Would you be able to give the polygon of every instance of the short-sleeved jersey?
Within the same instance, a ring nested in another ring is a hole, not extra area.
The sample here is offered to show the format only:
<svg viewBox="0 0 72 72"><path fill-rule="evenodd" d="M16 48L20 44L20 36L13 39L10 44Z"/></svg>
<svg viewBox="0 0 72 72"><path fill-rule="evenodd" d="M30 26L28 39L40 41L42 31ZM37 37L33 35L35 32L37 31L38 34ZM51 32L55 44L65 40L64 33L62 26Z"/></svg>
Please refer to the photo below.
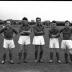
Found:
<svg viewBox="0 0 72 72"><path fill-rule="evenodd" d="M66 27L62 29L61 28L60 33L64 34L63 35L63 40L69 40L71 38L72 30L70 27Z"/></svg>
<svg viewBox="0 0 72 72"><path fill-rule="evenodd" d="M36 25L33 27L34 35L37 36L44 35L44 26L42 25Z"/></svg>
<svg viewBox="0 0 72 72"><path fill-rule="evenodd" d="M10 26L8 26L4 27L4 28L0 30L0 33L3 33L4 34L4 38L9 40L12 39L13 39L13 34L15 34L13 33L18 34L18 32Z"/></svg>
<svg viewBox="0 0 72 72"><path fill-rule="evenodd" d="M49 38L53 38L52 35L56 35L55 39L56 38L58 38L60 36L59 31L57 28L51 28L49 31Z"/></svg>
<svg viewBox="0 0 72 72"><path fill-rule="evenodd" d="M28 24L26 25L21 26L19 32L22 34L20 35L28 36L31 34L28 32L23 32L26 31L31 31L31 28Z"/></svg>

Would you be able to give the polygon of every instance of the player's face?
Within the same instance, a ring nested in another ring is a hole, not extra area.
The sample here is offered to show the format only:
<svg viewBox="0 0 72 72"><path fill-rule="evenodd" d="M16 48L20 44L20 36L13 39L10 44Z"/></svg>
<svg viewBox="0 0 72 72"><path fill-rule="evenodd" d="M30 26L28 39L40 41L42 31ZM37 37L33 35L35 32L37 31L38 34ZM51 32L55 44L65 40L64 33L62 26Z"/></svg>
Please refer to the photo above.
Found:
<svg viewBox="0 0 72 72"><path fill-rule="evenodd" d="M26 20L24 20L25 25L28 24L28 21Z"/></svg>
<svg viewBox="0 0 72 72"><path fill-rule="evenodd" d="M52 28L55 28L56 27L56 23L52 23Z"/></svg>
<svg viewBox="0 0 72 72"><path fill-rule="evenodd" d="M7 26L10 26L11 24L11 22L9 21L7 21Z"/></svg>
<svg viewBox="0 0 72 72"><path fill-rule="evenodd" d="M37 19L36 22L37 24L41 24L41 19Z"/></svg>
<svg viewBox="0 0 72 72"><path fill-rule="evenodd" d="M67 27L69 27L70 23L68 22L66 22L65 25Z"/></svg>

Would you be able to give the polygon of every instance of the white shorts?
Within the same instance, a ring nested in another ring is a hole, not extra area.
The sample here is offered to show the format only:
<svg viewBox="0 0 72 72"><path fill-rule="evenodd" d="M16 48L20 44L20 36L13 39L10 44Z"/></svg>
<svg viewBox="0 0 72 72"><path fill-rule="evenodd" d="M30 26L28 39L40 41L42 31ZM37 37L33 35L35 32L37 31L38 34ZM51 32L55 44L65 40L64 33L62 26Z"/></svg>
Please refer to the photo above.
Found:
<svg viewBox="0 0 72 72"><path fill-rule="evenodd" d="M3 47L6 48L15 48L15 45L13 39L11 40L4 39Z"/></svg>
<svg viewBox="0 0 72 72"><path fill-rule="evenodd" d="M72 40L62 40L61 44L61 48L66 49L67 46L70 50L72 47Z"/></svg>
<svg viewBox="0 0 72 72"><path fill-rule="evenodd" d="M34 36L33 41L33 43L31 44L36 45L45 45L44 37L42 36Z"/></svg>
<svg viewBox="0 0 72 72"><path fill-rule="evenodd" d="M19 44L24 45L29 45L31 43L30 40L30 36L20 36L18 42Z"/></svg>
<svg viewBox="0 0 72 72"><path fill-rule="evenodd" d="M59 48L59 42L58 38L50 38L49 44L49 48Z"/></svg>

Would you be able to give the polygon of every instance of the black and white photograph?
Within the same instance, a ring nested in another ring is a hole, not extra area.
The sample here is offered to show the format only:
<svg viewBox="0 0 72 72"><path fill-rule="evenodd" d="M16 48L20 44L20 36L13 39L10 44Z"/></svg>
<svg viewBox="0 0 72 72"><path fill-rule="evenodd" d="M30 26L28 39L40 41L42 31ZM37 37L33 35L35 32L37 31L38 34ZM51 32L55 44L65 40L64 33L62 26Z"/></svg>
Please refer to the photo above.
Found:
<svg viewBox="0 0 72 72"><path fill-rule="evenodd" d="M0 72L72 72L72 1L0 1Z"/></svg>

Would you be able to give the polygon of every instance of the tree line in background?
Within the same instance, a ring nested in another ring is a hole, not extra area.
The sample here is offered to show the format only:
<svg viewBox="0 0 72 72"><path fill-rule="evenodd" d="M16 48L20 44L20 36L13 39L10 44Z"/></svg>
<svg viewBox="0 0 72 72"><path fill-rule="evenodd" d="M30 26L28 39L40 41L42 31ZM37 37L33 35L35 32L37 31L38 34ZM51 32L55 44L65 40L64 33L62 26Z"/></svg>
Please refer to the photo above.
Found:
<svg viewBox="0 0 72 72"><path fill-rule="evenodd" d="M10 23L13 25L21 25L21 21L23 20L17 20L7 19L12 22ZM57 26L65 26L65 22L63 21L56 21ZM51 26L50 25L51 22L48 20L44 21L43 20L42 24L47 26ZM37 23L33 20L32 20L28 23L31 25L35 25ZM4 25L5 24L7 20L3 21L5 20L0 20L0 25ZM70 26L72 26L72 23L70 23Z"/></svg>

